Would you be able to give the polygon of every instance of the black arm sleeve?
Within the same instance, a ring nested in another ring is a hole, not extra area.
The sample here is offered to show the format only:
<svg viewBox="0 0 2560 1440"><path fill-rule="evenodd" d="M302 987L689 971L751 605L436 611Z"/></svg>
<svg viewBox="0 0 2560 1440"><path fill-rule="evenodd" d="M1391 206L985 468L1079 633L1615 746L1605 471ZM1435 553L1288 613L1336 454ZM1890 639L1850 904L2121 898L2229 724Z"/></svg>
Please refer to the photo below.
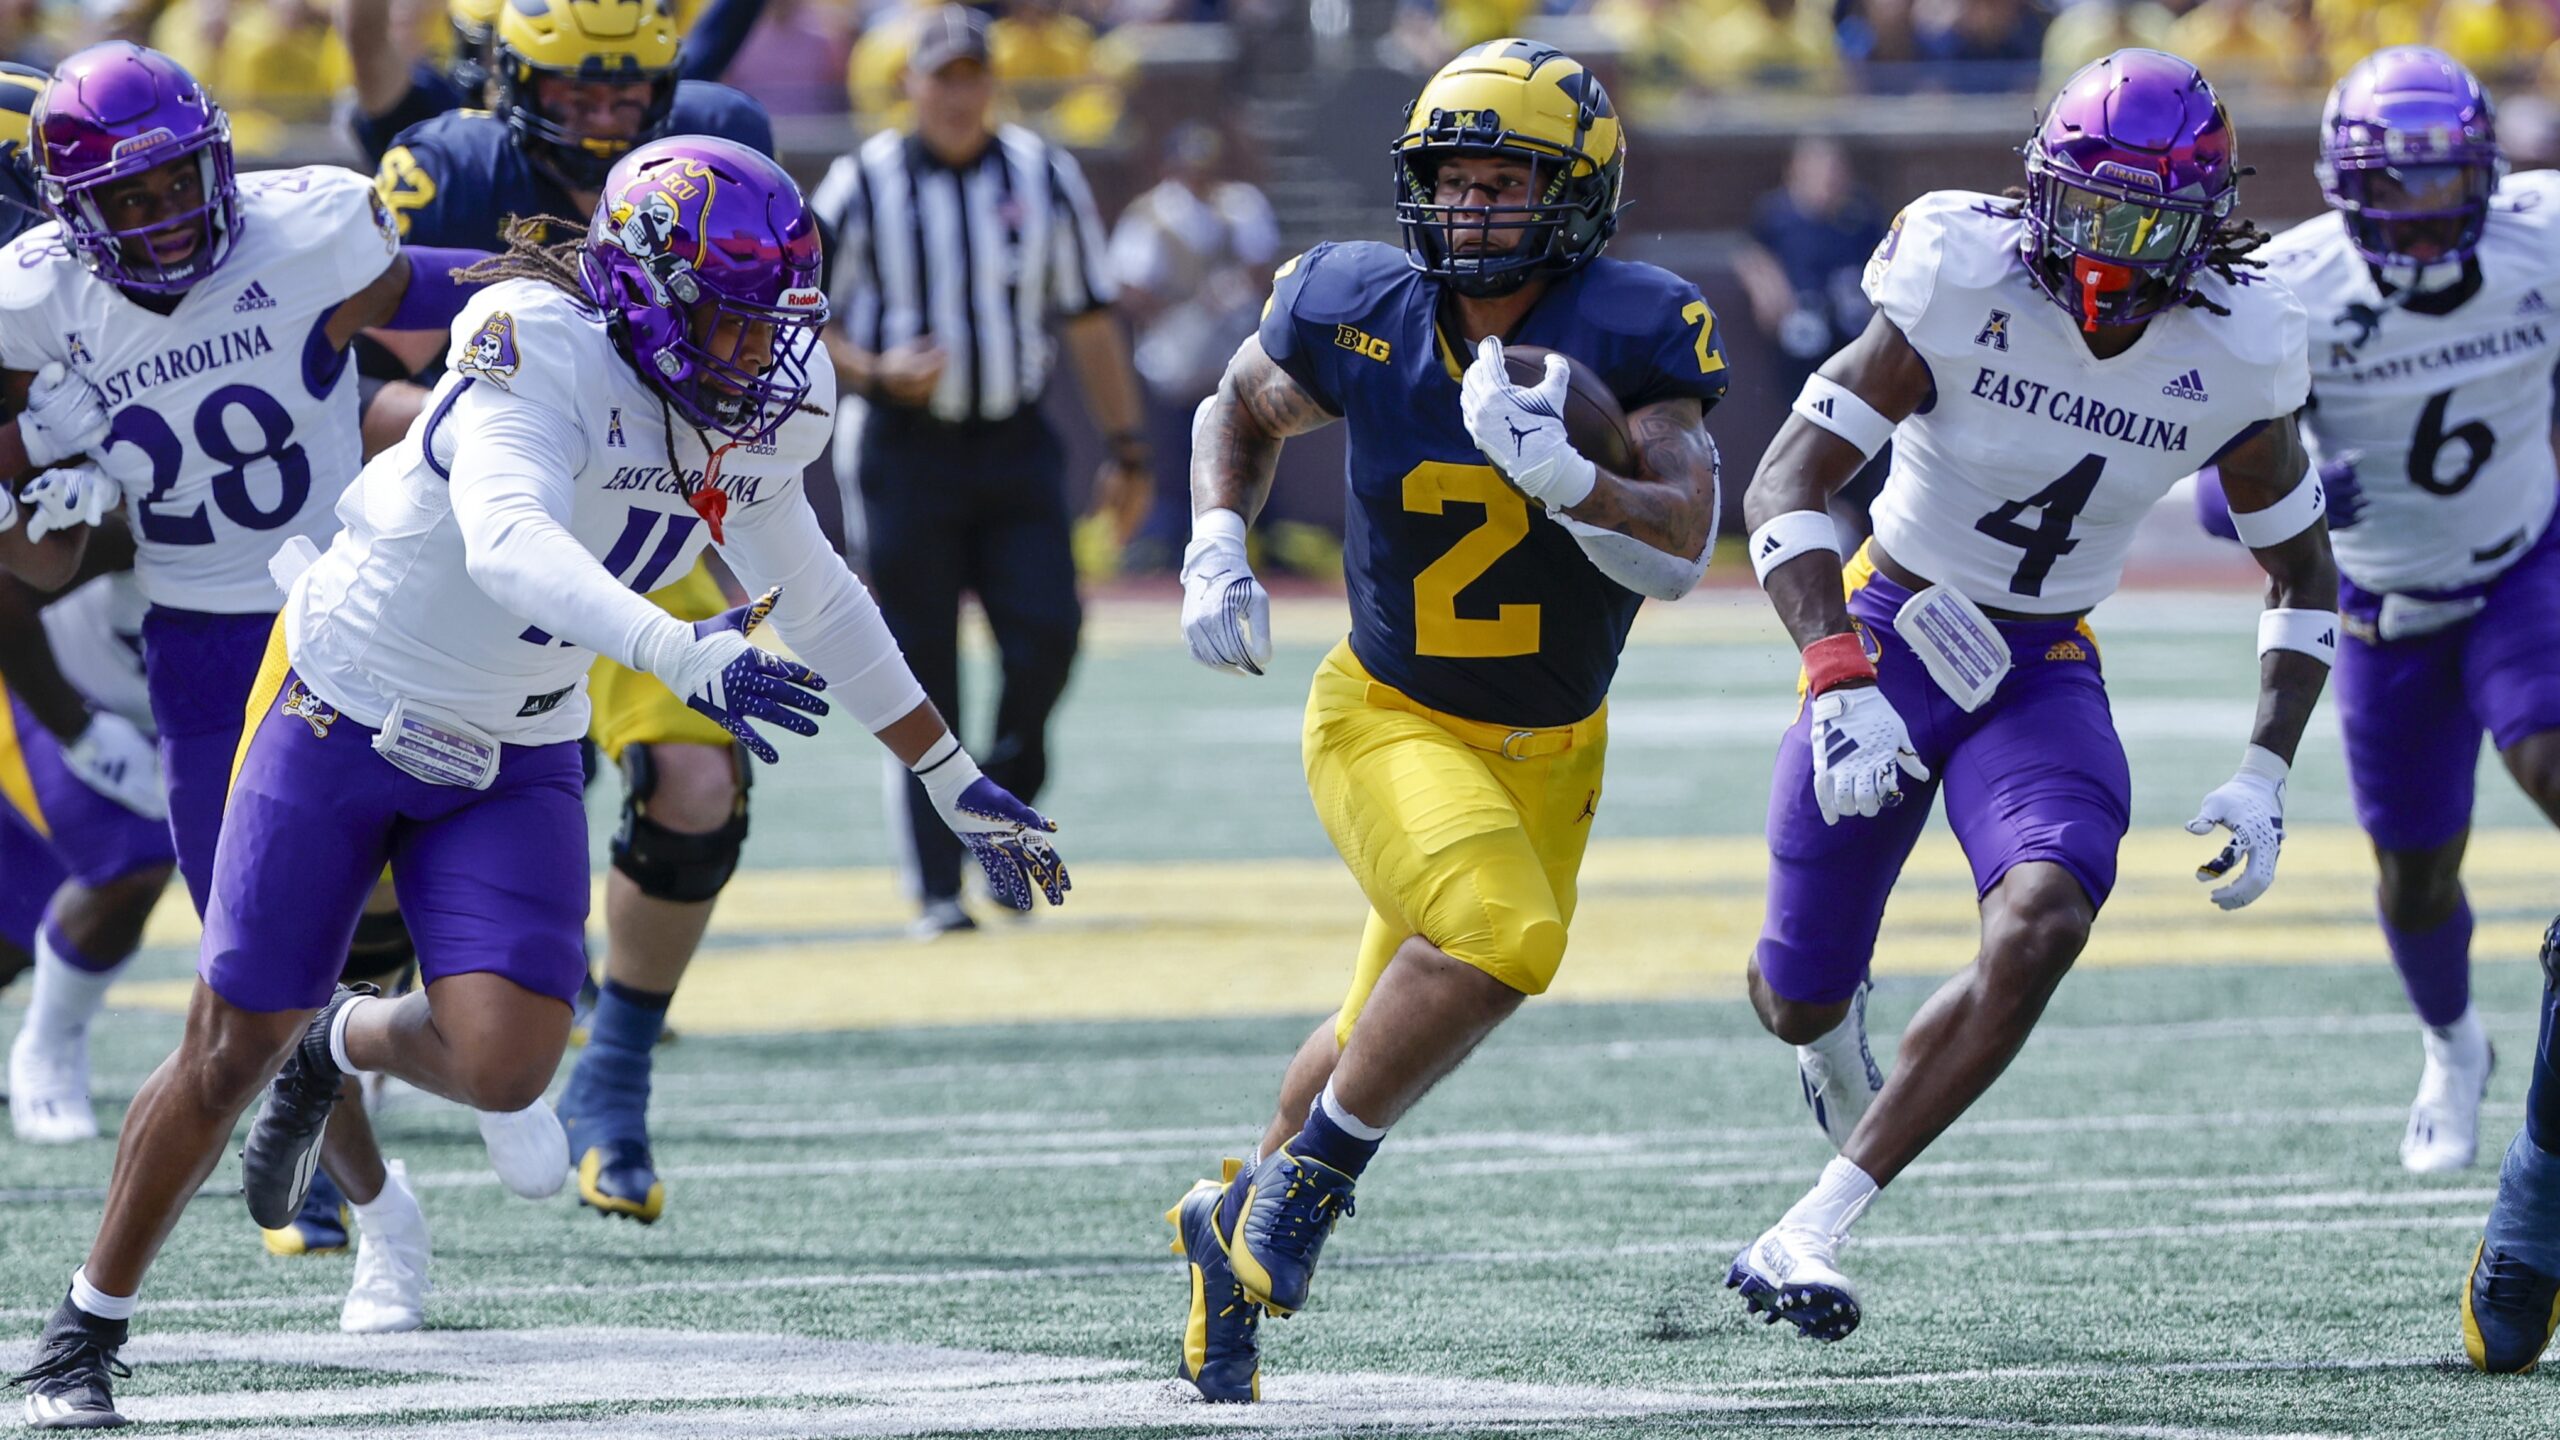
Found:
<svg viewBox="0 0 2560 1440"><path fill-rule="evenodd" d="M678 55L679 78L718 81L731 64L763 12L765 0L711 0L684 38Z"/></svg>

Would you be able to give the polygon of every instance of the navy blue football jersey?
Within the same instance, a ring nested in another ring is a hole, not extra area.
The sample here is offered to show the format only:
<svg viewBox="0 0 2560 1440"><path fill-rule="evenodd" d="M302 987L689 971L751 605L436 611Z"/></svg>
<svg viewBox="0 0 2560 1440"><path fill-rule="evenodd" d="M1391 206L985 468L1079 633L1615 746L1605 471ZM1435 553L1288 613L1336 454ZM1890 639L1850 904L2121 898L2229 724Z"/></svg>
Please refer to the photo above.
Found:
<svg viewBox="0 0 2560 1440"><path fill-rule="evenodd" d="M1393 246L1362 242L1320 245L1282 267L1259 334L1264 352L1348 427L1346 573L1353 615L1352 648L1372 676L1431 708L1479 722L1541 728L1579 722L1603 704L1640 597L1598 572L1566 531L1502 480L1470 437L1460 413L1460 379L1471 352L1442 325L1442 290ZM1603 257L1555 280L1506 342L1556 349L1597 374L1627 410L1684 396L1713 406L1728 380L1711 310L1692 284L1658 267Z"/></svg>
<svg viewBox="0 0 2560 1440"><path fill-rule="evenodd" d="M583 231L591 216L516 144L504 120L486 111L463 110L441 114L407 130L382 158L376 186L396 217L403 239L413 245L503 250L502 230L508 216L550 216ZM770 119L760 104L742 93L714 82L679 81L667 133L717 135L771 156L775 147Z"/></svg>

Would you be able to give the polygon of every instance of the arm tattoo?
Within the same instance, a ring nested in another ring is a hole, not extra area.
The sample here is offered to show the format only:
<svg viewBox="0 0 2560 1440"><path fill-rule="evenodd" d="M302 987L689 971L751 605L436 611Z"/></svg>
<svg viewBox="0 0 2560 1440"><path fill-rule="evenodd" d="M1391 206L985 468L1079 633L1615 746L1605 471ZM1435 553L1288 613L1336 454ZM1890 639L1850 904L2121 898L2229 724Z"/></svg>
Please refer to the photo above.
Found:
<svg viewBox="0 0 2560 1440"><path fill-rule="evenodd" d="M1577 520L1628 535L1664 552L1695 559L1712 530L1719 463L1715 447L1703 425L1703 405L1691 398L1644 406L1629 417L1637 473L1622 477L1602 468L1592 494L1566 512Z"/></svg>
<svg viewBox="0 0 2560 1440"><path fill-rule="evenodd" d="M1289 437L1316 429L1338 419L1264 353L1257 337L1246 340L1230 364L1215 394L1201 404L1194 418L1191 475L1194 513L1220 508L1233 509L1249 521L1257 514L1270 490L1281 444Z"/></svg>

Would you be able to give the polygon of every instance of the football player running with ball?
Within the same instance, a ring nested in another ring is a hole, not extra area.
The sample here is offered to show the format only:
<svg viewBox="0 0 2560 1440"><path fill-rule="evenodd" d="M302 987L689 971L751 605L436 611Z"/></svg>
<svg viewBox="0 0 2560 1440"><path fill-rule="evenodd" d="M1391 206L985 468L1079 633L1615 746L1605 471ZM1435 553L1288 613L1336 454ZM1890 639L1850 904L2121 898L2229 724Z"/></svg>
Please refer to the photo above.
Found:
<svg viewBox="0 0 2560 1440"><path fill-rule="evenodd" d="M218 852L197 988L182 1045L135 1099L99 1233L28 1374L30 1420L63 1428L115 1423L109 1382L143 1273L261 1084L283 1066L247 1134L241 1181L254 1215L292 1214L342 1075L380 1070L480 1110L524 1108L541 1095L561 1057L584 964L588 842L577 741L590 718L583 678L599 652L659 678L768 764L777 754L756 724L814 734L826 688L913 770L987 870L992 891L1021 909L1067 885L1043 818L980 776L913 679L870 598L829 546L797 486L829 435L830 372L809 362L824 315L818 230L790 178L770 160L726 141L694 136L643 145L615 165L585 241L551 250L519 244L454 325L453 368L407 439L369 465L340 506L346 528L294 581L252 696ZM392 1001L333 986L344 940L387 861L416 941L424 988ZM760 601L697 623L673 618L636 593L643 576L690 563L708 543L768 590ZM755 647L745 633L766 614L815 672ZM253 1012L227 1000L250 977L282 1006ZM666 221L653 229L620 223L643 211Z"/></svg>
<svg viewBox="0 0 2560 1440"><path fill-rule="evenodd" d="M1651 266L1601 258L1619 207L1624 148L1620 123L1592 74L1547 45L1501 39L1467 50L1427 83L1392 148L1405 246L1322 244L1282 267L1258 337L1244 343L1194 423L1194 537L1185 558L1184 630L1196 659L1239 675L1263 675L1271 659L1266 596L1247 566L1245 539L1284 440L1342 418L1349 426L1347 567L1353 631L1318 667L1305 716L1304 759L1315 808L1371 905L1347 1000L1298 1051L1258 1157L1201 1182L1169 1214L1193 1279L1179 1373L1211 1401L1258 1398L1258 1319L1303 1308L1320 1249L1389 1128L1528 996L1544 992L1563 959L1580 863L1602 786L1606 694L1630 623L1645 594L1676 598L1696 583L1712 539L1717 459L1702 418L1727 385L1710 311L1691 284ZM1621 475L1578 453L1564 433L1568 354L1624 402L1637 460ZM1505 341L1556 350L1532 389L1506 379Z"/></svg>
<svg viewBox="0 0 2560 1440"><path fill-rule="evenodd" d="M1864 283L1878 310L1867 331L1810 379L1748 491L1754 568L1803 656L1803 711L1780 745L1767 824L1771 871L1764 927L1749 969L1750 994L1765 1027L1798 1047L1807 1098L1839 1153L1810 1192L1735 1260L1727 1277L1753 1311L1826 1341L1848 1335L1861 1311L1836 1255L1857 1216L2005 1069L2077 955L2114 881L2131 786L2084 613L2114 590L2138 522L2176 480L2218 459L2243 535L2273 582L2259 629L2261 700L2239 773L2207 797L2190 831L2229 830L2230 842L2199 874L2228 881L2211 898L2233 910L2263 895L2276 873L2287 769L2335 654L2336 586L2320 498L2292 420L2308 387L2303 309L2241 258L2262 236L2232 217L2238 174L2229 119L2204 78L2183 59L2135 48L2098 60L2068 80L2028 144L2024 199L1939 191L1911 203L1872 259ZM1867 1060L1862 1003L1882 910L1941 787L1980 895L1981 949L1911 1020L1890 1082ZM1890 438L1894 468L1874 508L1875 538L1844 566L1823 502Z"/></svg>

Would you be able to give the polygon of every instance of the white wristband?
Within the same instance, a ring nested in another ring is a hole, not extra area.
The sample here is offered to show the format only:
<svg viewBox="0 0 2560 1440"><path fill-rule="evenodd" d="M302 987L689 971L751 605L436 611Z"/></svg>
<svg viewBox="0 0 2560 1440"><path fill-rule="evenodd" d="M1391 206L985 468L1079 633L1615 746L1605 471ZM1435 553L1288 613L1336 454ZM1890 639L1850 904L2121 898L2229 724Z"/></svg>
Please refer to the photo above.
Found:
<svg viewBox="0 0 2560 1440"><path fill-rule="evenodd" d="M1801 510L1779 514L1755 529L1748 544L1756 578L1765 587L1768 575L1776 568L1801 555L1818 550L1831 552L1836 559L1840 553L1837 531L1829 515L1821 511Z"/></svg>
<svg viewBox="0 0 2560 1440"><path fill-rule="evenodd" d="M1792 413L1850 443L1862 456L1870 458L1892 439L1897 423L1888 419L1852 391L1817 373L1808 379L1792 407Z"/></svg>
<svg viewBox="0 0 2560 1440"><path fill-rule="evenodd" d="M2289 650L2307 655L2326 665L2335 665L2339 617L2335 611L2276 608L2263 611L2259 622L2258 653L2263 656L2272 651Z"/></svg>
<svg viewBox="0 0 2560 1440"><path fill-rule="evenodd" d="M1194 541L1205 539L1231 543L1240 550L1245 546L1247 531L1246 522L1237 511L1221 507L1208 510L1193 516L1192 533Z"/></svg>
<svg viewBox="0 0 2560 1440"><path fill-rule="evenodd" d="M982 776L982 772L954 735L947 733L910 767L911 772L923 785L938 810L948 812L967 788Z"/></svg>
<svg viewBox="0 0 2560 1440"><path fill-rule="evenodd" d="M2289 764L2281 757L2262 746L2253 743L2248 746L2237 774L2265 780L2281 794L2289 776Z"/></svg>
<svg viewBox="0 0 2560 1440"><path fill-rule="evenodd" d="M2276 503L2260 510L2246 512L2231 510L2231 517L2237 537L2251 549L2262 549L2280 544L2301 534L2326 513L2325 489L2314 472L2306 472L2299 483Z"/></svg>

